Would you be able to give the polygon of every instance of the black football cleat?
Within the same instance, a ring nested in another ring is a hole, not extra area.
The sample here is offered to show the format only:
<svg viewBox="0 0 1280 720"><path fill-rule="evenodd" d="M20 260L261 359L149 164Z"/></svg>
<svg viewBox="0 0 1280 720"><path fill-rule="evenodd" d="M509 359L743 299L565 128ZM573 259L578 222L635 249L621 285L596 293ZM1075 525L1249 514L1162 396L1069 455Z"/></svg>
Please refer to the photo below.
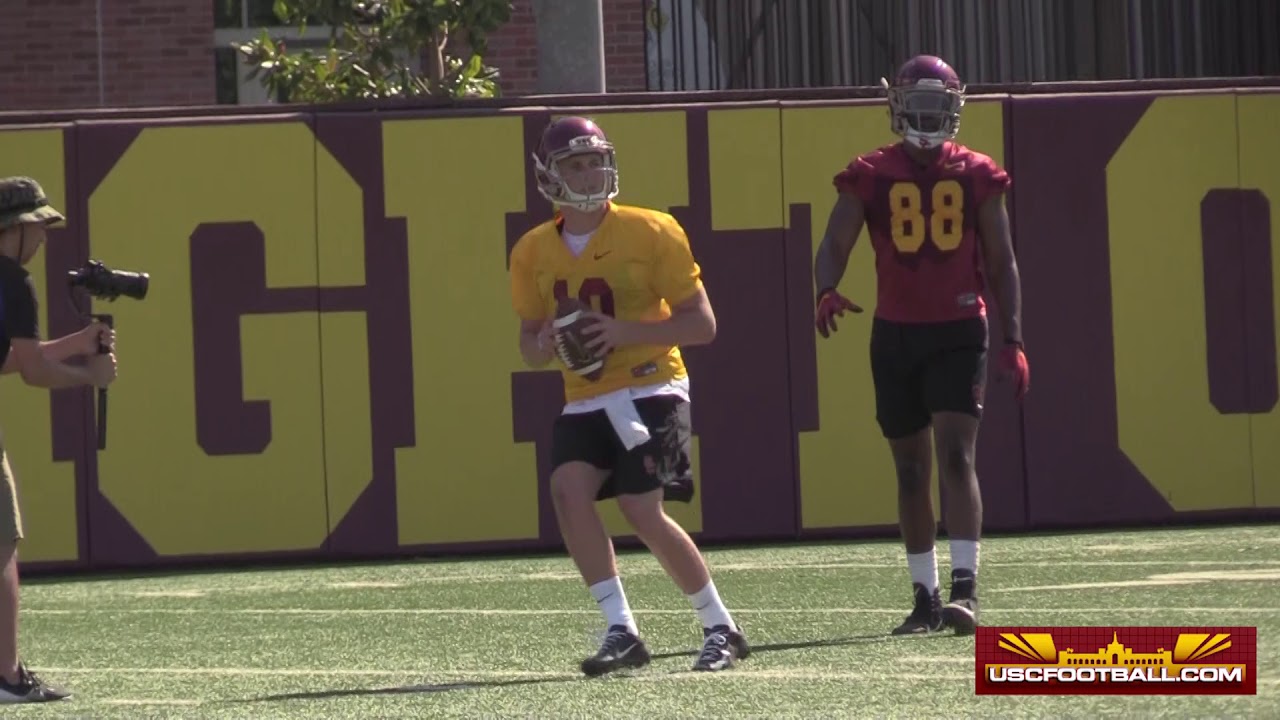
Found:
<svg viewBox="0 0 1280 720"><path fill-rule="evenodd" d="M947 626L953 628L957 635L971 635L975 633L978 622L979 603L976 593L976 578L972 572L964 570L953 571L949 600L942 610L943 619Z"/></svg>
<svg viewBox="0 0 1280 720"><path fill-rule="evenodd" d="M639 668L648 664L651 659L650 653L642 640L628 630L626 626L616 625L610 627L599 651L594 655L584 660L581 665L582 672L589 677L597 677L613 671L630 668Z"/></svg>
<svg viewBox="0 0 1280 720"><path fill-rule="evenodd" d="M750 646L741 630L731 630L727 625L718 625L712 628L704 628L704 645L692 669L701 672L712 672L732 668L736 660L746 659L750 654Z"/></svg>
<svg viewBox="0 0 1280 720"><path fill-rule="evenodd" d="M922 584L913 583L915 603L913 610L900 625L893 629L891 635L904 635L923 634L940 631L945 627L942 615L942 605L938 590L928 591Z"/></svg>
<svg viewBox="0 0 1280 720"><path fill-rule="evenodd" d="M20 663L18 667L18 683L9 683L0 676L0 704L33 703L57 701L70 697L71 693L58 687L49 685Z"/></svg>

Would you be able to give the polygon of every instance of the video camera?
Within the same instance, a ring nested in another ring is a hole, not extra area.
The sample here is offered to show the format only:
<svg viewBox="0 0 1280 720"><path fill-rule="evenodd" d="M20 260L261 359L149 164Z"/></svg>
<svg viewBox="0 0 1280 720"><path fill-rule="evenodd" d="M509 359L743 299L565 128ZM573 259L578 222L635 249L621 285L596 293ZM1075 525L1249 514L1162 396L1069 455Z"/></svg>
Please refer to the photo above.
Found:
<svg viewBox="0 0 1280 720"><path fill-rule="evenodd" d="M71 288L81 288L93 297L113 301L122 295L139 300L146 298L149 285L149 274L118 270L114 270L99 261L90 259L82 267L68 272L68 281ZM101 450L106 448L106 428L107 392L105 388L98 388L98 448ZM92 319L113 328L114 324L113 316L108 314L93 314ZM108 353L108 348L100 345L99 353Z"/></svg>
<svg viewBox="0 0 1280 720"><path fill-rule="evenodd" d="M101 262L91 259L80 268L68 272L70 287L81 287L95 297L114 301L118 296L123 295L140 300L144 299L148 291L149 277L148 273L141 273L111 269Z"/></svg>

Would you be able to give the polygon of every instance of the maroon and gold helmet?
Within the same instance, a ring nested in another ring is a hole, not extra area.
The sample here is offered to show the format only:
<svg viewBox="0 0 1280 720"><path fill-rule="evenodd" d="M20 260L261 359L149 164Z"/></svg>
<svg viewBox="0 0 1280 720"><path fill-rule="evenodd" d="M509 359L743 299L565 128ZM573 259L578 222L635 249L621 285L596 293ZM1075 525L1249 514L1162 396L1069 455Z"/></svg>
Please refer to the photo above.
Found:
<svg viewBox="0 0 1280 720"><path fill-rule="evenodd" d="M960 128L960 113L965 101L965 87L958 75L946 62L936 56L920 55L909 60L900 67L892 82L882 78L881 82L888 95L892 131L911 144L924 149L934 148L955 137Z"/></svg>
<svg viewBox="0 0 1280 720"><path fill-rule="evenodd" d="M596 210L617 195L619 190L614 146L610 143L602 129L592 120L582 117L565 117L553 120L544 131L537 150L533 155L535 179L540 193L556 206L567 206L586 211ZM602 168L606 175L606 181L601 192L587 194L576 192L569 187L561 173L558 164L564 159L581 153L599 153L602 157Z"/></svg>

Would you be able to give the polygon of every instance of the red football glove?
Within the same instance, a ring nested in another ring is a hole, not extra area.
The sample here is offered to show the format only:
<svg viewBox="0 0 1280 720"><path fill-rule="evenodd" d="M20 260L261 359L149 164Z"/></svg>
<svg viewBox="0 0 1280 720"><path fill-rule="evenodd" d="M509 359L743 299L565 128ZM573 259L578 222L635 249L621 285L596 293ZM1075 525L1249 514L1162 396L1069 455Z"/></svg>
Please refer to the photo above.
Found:
<svg viewBox="0 0 1280 720"><path fill-rule="evenodd" d="M1002 380L1012 379L1015 384L1015 396L1020 402L1029 390L1029 366L1022 344L1017 342L1007 344L1001 352Z"/></svg>
<svg viewBox="0 0 1280 720"><path fill-rule="evenodd" d="M828 288L818 294L816 306L816 326L819 333L825 338L829 337L829 333L837 330L834 317L843 317L845 310L860 314L863 309L838 293L834 288Z"/></svg>

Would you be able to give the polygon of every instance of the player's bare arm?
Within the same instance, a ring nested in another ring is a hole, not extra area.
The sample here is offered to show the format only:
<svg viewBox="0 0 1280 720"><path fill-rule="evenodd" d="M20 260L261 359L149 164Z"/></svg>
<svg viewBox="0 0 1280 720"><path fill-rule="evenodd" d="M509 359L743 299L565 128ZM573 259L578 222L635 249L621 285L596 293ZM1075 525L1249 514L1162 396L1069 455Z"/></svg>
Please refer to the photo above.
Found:
<svg viewBox="0 0 1280 720"><path fill-rule="evenodd" d="M848 193L838 193L836 201L829 215L826 228L815 259L815 282L819 292L837 287L846 269L849 257L856 243L864 222L864 208L860 199Z"/></svg>
<svg viewBox="0 0 1280 720"><path fill-rule="evenodd" d="M521 353L526 364L533 368L541 368L547 365L554 356L552 339L553 329L549 320L532 320L522 319L521 324L519 344Z"/></svg>
<svg viewBox="0 0 1280 720"><path fill-rule="evenodd" d="M838 329L834 317L843 317L845 310L860 313L864 310L840 294L836 289L845 271L851 253L864 224L865 210L862 201L854 195L842 192L837 195L837 199L829 216L824 236L816 255L814 271L817 294L815 320L818 331L825 338Z"/></svg>
<svg viewBox="0 0 1280 720"><path fill-rule="evenodd" d="M116 374L116 360L114 354L93 355L84 367L71 366L47 357L42 350L39 341L26 338L13 338L11 346L11 359L6 359L6 366L13 362L25 382L30 385L52 389L89 385L106 388L114 379Z"/></svg>
<svg viewBox="0 0 1280 720"><path fill-rule="evenodd" d="M692 296L671 306L672 316L657 322L635 322L623 321L595 312L587 313L587 317L596 323L583 332L592 336L587 345L601 355L605 354L615 347L630 345L676 346L683 347L707 344L713 340L717 330L716 319L704 286L700 284Z"/></svg>
<svg viewBox="0 0 1280 720"><path fill-rule="evenodd" d="M1012 243L1009 219L1002 195L994 195L980 207L979 230L983 248L984 268L999 308L1006 342L1022 343L1020 276Z"/></svg>
<svg viewBox="0 0 1280 720"><path fill-rule="evenodd" d="M1004 330L1005 345L1000 354L1001 378L1014 381L1016 398L1022 400L1029 390L1029 365L1023 349L1023 338L1021 324L1021 304L1020 277L1012 244L1008 215L1001 194L986 201L980 210L979 231L982 241L985 270L998 304Z"/></svg>

